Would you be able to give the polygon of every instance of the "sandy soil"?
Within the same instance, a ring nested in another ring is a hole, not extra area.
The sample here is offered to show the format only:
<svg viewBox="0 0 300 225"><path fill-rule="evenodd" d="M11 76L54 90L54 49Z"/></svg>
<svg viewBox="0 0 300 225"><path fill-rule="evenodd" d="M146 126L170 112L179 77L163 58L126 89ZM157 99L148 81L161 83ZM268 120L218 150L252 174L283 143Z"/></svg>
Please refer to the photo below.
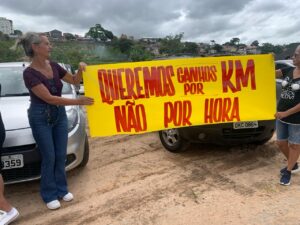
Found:
<svg viewBox="0 0 300 225"><path fill-rule="evenodd" d="M127 136L129 135L90 139L91 150L89 164L84 168L68 172L69 190L75 194L75 200L69 203L63 202L61 208L54 211L48 210L39 195L39 181L6 186L6 196L19 210L21 214L18 220L13 224L47 225L62 224L141 225L164 225L235 224L278 224L293 225L300 224L299 204L300 200L300 174L293 177L291 186L287 187L279 185L279 170L285 163L273 140L262 146L249 145L236 147L219 147L207 145L194 145L187 152L179 154L172 154L162 148L157 133L150 133L141 135Z"/></svg>

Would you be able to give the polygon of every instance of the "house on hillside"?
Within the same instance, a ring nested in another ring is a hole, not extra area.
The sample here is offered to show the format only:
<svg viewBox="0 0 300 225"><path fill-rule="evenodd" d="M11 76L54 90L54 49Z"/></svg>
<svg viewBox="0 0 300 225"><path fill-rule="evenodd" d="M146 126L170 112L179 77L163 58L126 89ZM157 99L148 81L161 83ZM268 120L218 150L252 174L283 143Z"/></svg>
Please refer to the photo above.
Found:
<svg viewBox="0 0 300 225"><path fill-rule="evenodd" d="M207 43L197 43L198 47L198 55L202 55L203 56L207 54L210 48L210 45Z"/></svg>
<svg viewBox="0 0 300 225"><path fill-rule="evenodd" d="M237 52L238 51L238 47L236 46L225 44L223 46L223 51L226 53L233 54Z"/></svg>
<svg viewBox="0 0 300 225"><path fill-rule="evenodd" d="M251 46L247 46L246 50L247 54L261 54L261 50L257 47L259 46L253 46L249 45Z"/></svg>
<svg viewBox="0 0 300 225"><path fill-rule="evenodd" d="M63 38L62 32L58 30L54 29L56 30L49 31L50 37L50 38L55 39L59 39L59 40Z"/></svg>
<svg viewBox="0 0 300 225"><path fill-rule="evenodd" d="M156 56L159 56L160 54L159 50L160 48L160 40L162 39L158 38L142 38L137 41L144 46L146 50L150 52Z"/></svg>
<svg viewBox="0 0 300 225"><path fill-rule="evenodd" d="M139 39L140 42L150 44L155 44L159 42L160 42L161 38L143 38Z"/></svg>

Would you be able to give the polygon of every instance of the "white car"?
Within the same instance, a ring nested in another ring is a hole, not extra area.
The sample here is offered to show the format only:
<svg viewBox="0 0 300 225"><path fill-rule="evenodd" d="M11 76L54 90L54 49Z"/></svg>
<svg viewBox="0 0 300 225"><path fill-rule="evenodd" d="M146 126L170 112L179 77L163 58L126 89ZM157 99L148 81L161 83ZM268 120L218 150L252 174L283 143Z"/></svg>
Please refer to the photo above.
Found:
<svg viewBox="0 0 300 225"><path fill-rule="evenodd" d="M2 173L5 183L14 183L38 179L40 178L40 170L41 160L39 150L33 138L27 115L27 109L29 108L30 100L28 89L25 86L23 79L23 71L29 63L17 62L11 63L0 63L0 80L1 88L0 109L6 131L6 138L4 142L1 161L3 166ZM66 110L68 119L68 144L67 151L66 170L70 170L79 166L85 166L89 159L89 145L86 130L86 123L85 114L81 106L66 106ZM74 86L66 83L64 83L62 95L69 98L76 98L76 91ZM63 64L59 64L68 70L69 67Z"/></svg>

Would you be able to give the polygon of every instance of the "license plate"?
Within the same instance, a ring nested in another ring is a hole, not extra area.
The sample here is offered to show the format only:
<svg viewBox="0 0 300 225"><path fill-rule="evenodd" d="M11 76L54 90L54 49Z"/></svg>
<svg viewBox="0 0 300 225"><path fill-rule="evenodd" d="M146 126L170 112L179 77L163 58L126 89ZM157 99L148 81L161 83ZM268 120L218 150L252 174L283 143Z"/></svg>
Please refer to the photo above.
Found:
<svg viewBox="0 0 300 225"><path fill-rule="evenodd" d="M245 122L239 122L233 123L233 128L236 129L242 129L253 128L257 128L258 126L258 121L249 121Z"/></svg>
<svg viewBox="0 0 300 225"><path fill-rule="evenodd" d="M5 170L7 169L22 168L24 165L23 155L21 154L15 154L17 155L2 156L1 159L3 167L2 169Z"/></svg>

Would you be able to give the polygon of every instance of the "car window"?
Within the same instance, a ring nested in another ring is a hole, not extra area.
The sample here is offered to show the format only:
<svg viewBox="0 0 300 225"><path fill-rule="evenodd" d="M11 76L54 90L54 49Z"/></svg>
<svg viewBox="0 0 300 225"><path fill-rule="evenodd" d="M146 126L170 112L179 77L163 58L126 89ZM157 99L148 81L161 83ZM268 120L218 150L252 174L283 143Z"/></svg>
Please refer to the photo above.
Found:
<svg viewBox="0 0 300 225"><path fill-rule="evenodd" d="M1 96L7 96L5 97L14 96L28 96L29 92L24 83L23 76L23 67L0 67L0 76L1 92ZM63 83L63 87L62 94L67 94L72 93L72 90L70 85L64 82Z"/></svg>

